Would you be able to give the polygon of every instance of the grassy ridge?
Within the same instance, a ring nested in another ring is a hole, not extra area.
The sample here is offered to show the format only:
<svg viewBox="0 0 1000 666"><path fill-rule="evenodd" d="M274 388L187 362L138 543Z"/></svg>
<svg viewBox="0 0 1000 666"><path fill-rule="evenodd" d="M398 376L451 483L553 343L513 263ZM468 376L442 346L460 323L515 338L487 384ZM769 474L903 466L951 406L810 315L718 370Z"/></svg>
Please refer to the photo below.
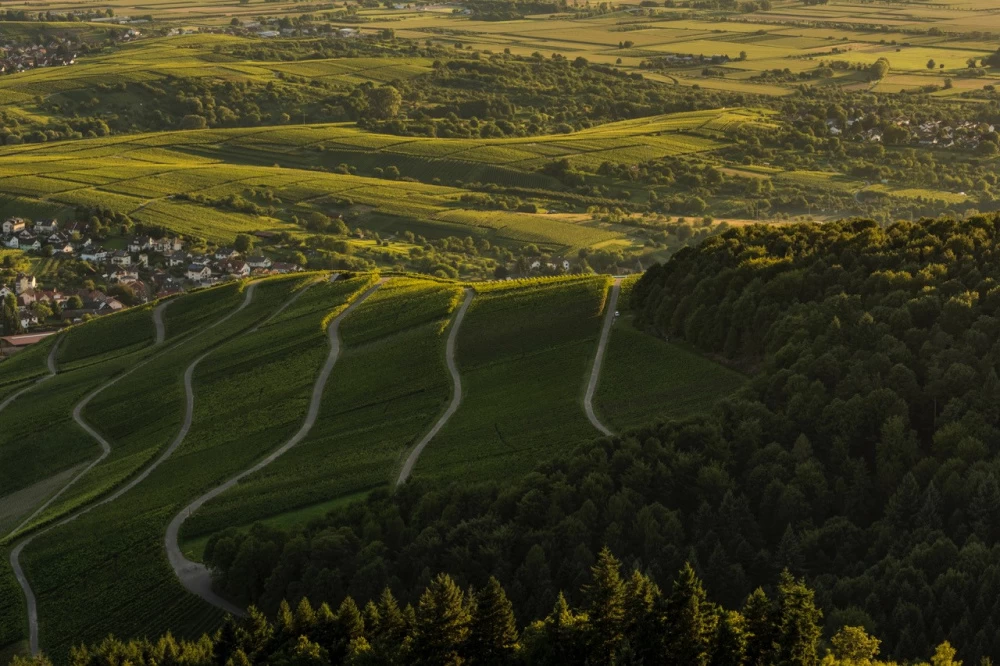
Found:
<svg viewBox="0 0 1000 666"><path fill-rule="evenodd" d="M327 313L369 281L363 278L329 286L327 307L307 317L293 316L301 308L316 307L302 300L288 308L283 323L231 340L202 362L195 376L195 410L193 426L182 446L137 488L119 501L106 505L39 539L25 553L22 559L38 595L42 642L50 653L62 658L71 644L96 639L111 631L123 635L141 635L171 629L175 634L191 635L212 627L220 615L184 591L171 572L163 552L163 533L169 520L191 499L248 466L290 436L299 425L316 375L328 351L321 324ZM290 296L292 283L286 281L282 288L260 289L259 297L237 317L254 322L274 312ZM100 613L86 612L99 607Z"/></svg>
<svg viewBox="0 0 1000 666"><path fill-rule="evenodd" d="M475 296L457 340L458 365L463 378L464 400L460 409L423 454L413 473L424 477L481 478L525 472L560 449L597 434L587 420L581 404L584 380L596 349L601 312L611 278L600 277L569 280L499 283Z"/></svg>
<svg viewBox="0 0 1000 666"><path fill-rule="evenodd" d="M246 525L256 520L353 495L392 483L402 454L428 429L449 398L451 386L442 358L445 325L462 292L457 286L399 277L386 284L343 321L340 331L344 347L324 394L320 417L309 437L273 464L206 506L185 524L185 537L191 540L232 525Z"/></svg>

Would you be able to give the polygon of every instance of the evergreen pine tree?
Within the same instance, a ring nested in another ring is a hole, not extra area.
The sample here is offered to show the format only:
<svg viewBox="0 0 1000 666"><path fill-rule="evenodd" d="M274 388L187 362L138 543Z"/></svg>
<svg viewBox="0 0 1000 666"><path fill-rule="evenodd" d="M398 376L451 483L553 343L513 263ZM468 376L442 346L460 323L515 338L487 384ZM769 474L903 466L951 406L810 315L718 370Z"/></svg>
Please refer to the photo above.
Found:
<svg viewBox="0 0 1000 666"><path fill-rule="evenodd" d="M489 665L509 663L515 651L518 640L518 631L512 605L498 580L491 576L484 589L476 595L476 608L472 616L468 655L471 663Z"/></svg>
<svg viewBox="0 0 1000 666"><path fill-rule="evenodd" d="M778 623L779 663L790 666L816 666L819 662L817 647L821 632L819 624L823 614L815 605L813 591L805 585L804 581L796 579L786 570L781 573L779 584L779 610Z"/></svg>
<svg viewBox="0 0 1000 666"><path fill-rule="evenodd" d="M287 601L283 599L280 603L275 623L276 637L279 641L283 642L291 638L298 638L295 635L295 623L294 616Z"/></svg>
<svg viewBox="0 0 1000 666"><path fill-rule="evenodd" d="M634 570L625 587L625 636L636 658L645 663L653 663L658 652L657 647L663 628L658 611L662 595L659 588L650 578L637 570Z"/></svg>
<svg viewBox="0 0 1000 666"><path fill-rule="evenodd" d="M303 635L311 637L316 624L316 614L311 604L307 598L303 597L297 606L295 613L294 624L297 635L301 636Z"/></svg>
<svg viewBox="0 0 1000 666"><path fill-rule="evenodd" d="M666 604L666 625L665 629L666 659L669 663L688 664L692 666L705 666L708 662L711 652L711 642L714 634L717 613L712 605L707 600L702 584L690 564L686 563L679 573Z"/></svg>
<svg viewBox="0 0 1000 666"><path fill-rule="evenodd" d="M619 573L620 563L605 546L598 555L597 561L591 569L592 582L584 588L587 601L587 610L589 625L591 656L600 663L607 663L623 639L625 626L625 587Z"/></svg>
<svg viewBox="0 0 1000 666"><path fill-rule="evenodd" d="M766 666L772 663L775 650L776 631L774 623L775 613L773 605L761 588L757 588L748 598L743 608L742 614L744 618L747 642L746 653L746 662L748 666Z"/></svg>
<svg viewBox="0 0 1000 666"><path fill-rule="evenodd" d="M588 627L585 619L578 616L571 610L564 595L560 592L551 613L544 621L544 630L551 658L551 664L577 664L582 663L586 660L587 652L587 637Z"/></svg>
<svg viewBox="0 0 1000 666"><path fill-rule="evenodd" d="M718 619L716 635L713 645L710 666L742 666L746 663L747 639L746 623L742 615L736 611L721 611Z"/></svg>
<svg viewBox="0 0 1000 666"><path fill-rule="evenodd" d="M457 586L451 577L445 574L438 574L421 596L417 607L411 652L414 663L430 666L444 666L461 664L469 633L470 621L462 590Z"/></svg>

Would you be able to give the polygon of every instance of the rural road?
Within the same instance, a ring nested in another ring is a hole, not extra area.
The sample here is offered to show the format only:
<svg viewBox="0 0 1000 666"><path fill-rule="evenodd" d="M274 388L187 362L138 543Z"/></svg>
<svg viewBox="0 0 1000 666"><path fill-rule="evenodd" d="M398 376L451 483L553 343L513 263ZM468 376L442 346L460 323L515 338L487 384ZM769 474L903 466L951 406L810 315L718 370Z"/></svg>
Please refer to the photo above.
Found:
<svg viewBox="0 0 1000 666"><path fill-rule="evenodd" d="M608 437L614 433L598 419L593 409L593 400L598 384L609 337L612 325L614 321L622 278L616 278L612 285L607 304L605 318L591 374L584 399L584 407L588 418L594 427Z"/></svg>
<svg viewBox="0 0 1000 666"><path fill-rule="evenodd" d="M25 596L28 614L30 651L33 657L39 650L39 635L37 609L37 602L26 575L19 562L20 554L32 541L56 528L67 524L97 508L116 500L142 482L173 453L183 440L190 428L193 417L194 398L191 383L194 369L209 353L205 353L186 369L184 380L187 397L185 417L180 433L160 456L140 473L110 495L81 508L67 517L20 541L11 552L10 563L16 578ZM73 415L74 419L84 430L98 441L102 448L102 455L91 463L13 532L17 532L43 511L68 488L92 468L107 457L111 450L108 441L82 419L82 410L94 397L155 358L150 357L123 374L106 383L90 394L75 407ZM210 330L224 323L248 306L252 300L257 284L253 283L248 288L244 299L237 308L202 331ZM169 301L154 308L154 322L158 321L156 344L161 344L165 335L161 337L162 313ZM198 333L169 348L172 350L196 337Z"/></svg>
<svg viewBox="0 0 1000 666"><path fill-rule="evenodd" d="M446 411L412 451L405 462L395 485L402 485L409 477L423 450L445 425L459 408L462 400L462 390L461 379L455 359L455 349L458 332L467 311L473 300L474 292L470 289L466 289L465 299L455 315L446 345L446 360L453 384L453 394L451 402Z"/></svg>
<svg viewBox="0 0 1000 666"><path fill-rule="evenodd" d="M0 413L22 395L33 388L49 379L58 373L56 359L58 348L62 340L58 338L49 353L46 361L49 374L43 376L31 384L21 389L9 396L0 403Z"/></svg>
<svg viewBox="0 0 1000 666"><path fill-rule="evenodd" d="M222 598L213 591L211 573L203 564L187 560L178 543L179 532L184 522L207 502L233 487L246 477L268 466L301 441L308 435L317 420L326 384L339 357L341 346L338 332L341 321L381 286L387 280L383 279L367 290L331 321L328 328L328 338L330 349L327 359L314 385L308 411L301 427L294 436L258 463L199 497L177 514L167 527L164 543L170 564L184 588L214 606L239 617L245 616L245 610Z"/></svg>

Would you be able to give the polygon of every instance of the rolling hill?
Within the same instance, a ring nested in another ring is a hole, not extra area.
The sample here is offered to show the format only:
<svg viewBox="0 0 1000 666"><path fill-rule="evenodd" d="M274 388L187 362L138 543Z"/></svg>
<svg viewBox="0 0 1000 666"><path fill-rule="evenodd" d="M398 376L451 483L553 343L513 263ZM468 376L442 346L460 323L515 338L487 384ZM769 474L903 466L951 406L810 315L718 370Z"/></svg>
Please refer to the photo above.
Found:
<svg viewBox="0 0 1000 666"><path fill-rule="evenodd" d="M73 645L105 634L138 635L169 630L186 637L216 627L223 613L180 585L163 548L168 524L178 525L183 559L197 562L206 539L223 528L253 524L293 525L396 485L405 460L425 433L433 435L415 456L414 478L451 480L524 475L552 453L599 435L583 413L582 395L605 316L609 278L585 277L474 284L415 277L306 273L213 287L81 325L0 366L0 385L25 389L0 411L4 441L24 440L26 423L60 423L27 451L7 444L0 451L30 461L31 476L17 475L17 515L3 516L6 555L0 586L6 599L23 599L26 590L37 613L37 625L28 623L25 606L18 602L3 609L1 642L10 651L30 639L57 656ZM620 366L636 360L616 351L618 336L636 334L615 325L603 370L615 395L630 388L617 378L635 370ZM662 349L654 364L669 372L676 361L668 344L650 338L642 344ZM699 407L729 392L734 384L717 383L699 390ZM720 374L715 365L692 354L686 362ZM608 411L615 428L636 417L634 404L624 419ZM44 370L50 351L57 364L53 377ZM111 325L122 330L118 337L100 334ZM454 354L446 354L446 340L454 335ZM20 573L25 589L20 591L12 571ZM453 362L460 386L448 372ZM688 412L685 402L673 414ZM197 510L184 509L197 498Z"/></svg>

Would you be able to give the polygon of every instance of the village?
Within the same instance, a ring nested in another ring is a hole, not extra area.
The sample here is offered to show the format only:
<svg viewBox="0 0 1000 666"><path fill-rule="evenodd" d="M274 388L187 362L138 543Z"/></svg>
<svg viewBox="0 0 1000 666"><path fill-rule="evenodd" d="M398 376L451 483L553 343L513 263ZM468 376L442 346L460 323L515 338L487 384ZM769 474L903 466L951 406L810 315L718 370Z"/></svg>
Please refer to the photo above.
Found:
<svg viewBox="0 0 1000 666"><path fill-rule="evenodd" d="M74 222L63 224L53 219L28 220L16 217L6 219L0 226L0 247L45 257L80 262L93 277L77 288L40 285L36 277L20 271L9 285L0 276L0 301L11 296L15 297L22 331L78 322L195 288L210 286L229 280L302 271L300 265L284 262L276 262L260 253L244 253L230 247L191 251L188 242L178 237L153 238L147 235L134 235L124 239L115 239L120 249L107 248L85 236L82 223ZM95 282L102 282L106 290L95 289Z"/></svg>

